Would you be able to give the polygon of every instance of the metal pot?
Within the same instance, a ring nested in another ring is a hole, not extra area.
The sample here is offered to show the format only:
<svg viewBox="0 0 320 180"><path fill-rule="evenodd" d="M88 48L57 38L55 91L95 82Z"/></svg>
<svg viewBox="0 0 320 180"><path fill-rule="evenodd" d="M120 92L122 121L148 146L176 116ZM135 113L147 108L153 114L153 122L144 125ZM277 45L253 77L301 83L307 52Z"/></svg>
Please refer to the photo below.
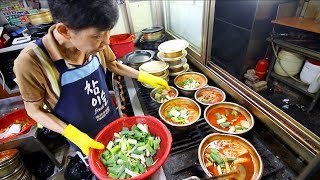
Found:
<svg viewBox="0 0 320 180"><path fill-rule="evenodd" d="M53 22L53 17L52 19L51 13L48 9L47 11L41 11L37 13L33 14L26 14L27 17L29 21L32 25L44 24Z"/></svg>
<svg viewBox="0 0 320 180"><path fill-rule="evenodd" d="M149 41L154 41L160 39L162 37L163 31L164 28L161 26L155 26L157 27L152 27L143 29L142 32L144 40Z"/></svg>
<svg viewBox="0 0 320 180"><path fill-rule="evenodd" d="M198 159L203 170L209 178L208 179L212 178L213 179L212 175L208 170L206 165L204 161L204 153L206 149L210 144L212 142L216 140L226 140L230 141L230 140L238 144L246 149L250 155L252 159L252 163L254 164L254 169L250 170L255 172L254 173L252 177L248 177L248 178L257 180L261 179L263 171L263 164L262 160L260 156L252 144L245 139L241 137L234 135L223 134L217 133L213 133L208 135L201 141L201 142L198 149Z"/></svg>
<svg viewBox="0 0 320 180"><path fill-rule="evenodd" d="M160 118L168 125L172 128L179 131L184 131L189 130L193 127L195 126L195 122L200 118L201 114L201 109L197 102L189 98L185 97L177 97L172 99L171 99L161 104L158 111ZM175 106L178 104L186 104L193 108L196 112L196 117L195 115L191 122L187 123L181 124L174 123L166 119L167 109L169 107L173 105Z"/></svg>
<svg viewBox="0 0 320 180"><path fill-rule="evenodd" d="M21 163L19 158L20 156L19 151L16 149L9 149L11 150L7 150L0 152L0 175L1 179L6 176L15 171L15 170L19 165Z"/></svg>
<svg viewBox="0 0 320 180"><path fill-rule="evenodd" d="M193 97L195 92L199 89L207 85L208 80L207 79L205 75L201 73L195 72L186 72L181 74L176 77L175 76L174 83L175 85L182 94L187 97ZM201 79L201 81L199 87L192 89L186 89L178 85L180 81L184 78L192 78L190 77L194 78L198 77L197 78Z"/></svg>
<svg viewBox="0 0 320 180"><path fill-rule="evenodd" d="M156 102L161 104L161 102L157 101L155 97L155 93L157 89L158 91L158 88L156 88L152 90L150 94L151 99ZM174 91L175 95L175 96L171 98L174 98L178 97L179 94L177 89L172 86L169 86L171 91Z"/></svg>

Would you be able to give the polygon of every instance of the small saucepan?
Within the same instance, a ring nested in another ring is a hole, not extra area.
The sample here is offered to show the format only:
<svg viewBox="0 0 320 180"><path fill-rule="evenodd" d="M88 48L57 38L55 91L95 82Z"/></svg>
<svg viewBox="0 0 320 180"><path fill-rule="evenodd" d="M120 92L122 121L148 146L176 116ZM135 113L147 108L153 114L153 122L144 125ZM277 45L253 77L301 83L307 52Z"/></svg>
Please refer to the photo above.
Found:
<svg viewBox="0 0 320 180"><path fill-rule="evenodd" d="M154 41L160 39L162 37L163 31L164 28L161 26L156 26L154 27L146 28L142 30L143 37L145 41Z"/></svg>

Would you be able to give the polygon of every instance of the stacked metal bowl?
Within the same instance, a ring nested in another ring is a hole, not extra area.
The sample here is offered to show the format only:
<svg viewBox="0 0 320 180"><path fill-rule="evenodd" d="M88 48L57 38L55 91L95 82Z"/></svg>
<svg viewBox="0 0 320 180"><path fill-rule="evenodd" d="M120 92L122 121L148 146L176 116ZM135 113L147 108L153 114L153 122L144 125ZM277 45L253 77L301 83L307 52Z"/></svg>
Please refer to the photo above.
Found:
<svg viewBox="0 0 320 180"><path fill-rule="evenodd" d="M168 82L169 80L169 76L168 78L169 73L168 69L169 65L168 63L161 61L151 61L143 64L139 67L139 71L143 71L150 74L160 77L164 79ZM146 84L142 83L142 85L148 88L155 88Z"/></svg>
<svg viewBox="0 0 320 180"><path fill-rule="evenodd" d="M178 39L176 40L171 40L161 43L158 48L159 52L157 54L158 58L162 61L167 62L169 65L168 69L169 71L169 76L176 76L185 72L188 71L189 67L186 57L188 51L184 50L188 47L189 43L187 41Z"/></svg>
<svg viewBox="0 0 320 180"><path fill-rule="evenodd" d="M20 154L18 150L16 149L12 149L8 150L2 151L0 153L0 179L5 180L20 179L29 180L33 179L31 175L25 167L23 163L20 159Z"/></svg>

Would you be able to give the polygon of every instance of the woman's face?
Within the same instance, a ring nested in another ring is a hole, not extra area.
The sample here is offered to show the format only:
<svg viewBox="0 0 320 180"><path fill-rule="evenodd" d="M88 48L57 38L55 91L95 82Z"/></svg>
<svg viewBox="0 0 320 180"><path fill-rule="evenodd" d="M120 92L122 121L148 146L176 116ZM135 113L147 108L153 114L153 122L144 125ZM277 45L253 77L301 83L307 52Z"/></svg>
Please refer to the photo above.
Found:
<svg viewBox="0 0 320 180"><path fill-rule="evenodd" d="M69 39L73 46L75 47L82 52L88 55L91 55L104 49L111 42L109 41L110 35L110 31L103 31L99 30L96 28L88 28L78 31L70 31L70 39Z"/></svg>

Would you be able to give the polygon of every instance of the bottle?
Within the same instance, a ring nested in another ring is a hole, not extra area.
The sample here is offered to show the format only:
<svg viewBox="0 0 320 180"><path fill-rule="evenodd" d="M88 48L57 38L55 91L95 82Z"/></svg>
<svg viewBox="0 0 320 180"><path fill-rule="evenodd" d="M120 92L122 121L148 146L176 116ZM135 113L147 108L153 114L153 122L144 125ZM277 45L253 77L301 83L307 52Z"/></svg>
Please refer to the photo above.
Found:
<svg viewBox="0 0 320 180"><path fill-rule="evenodd" d="M259 80L264 80L268 69L269 63L267 59L265 58L258 60L256 66L256 74L259 78Z"/></svg>

